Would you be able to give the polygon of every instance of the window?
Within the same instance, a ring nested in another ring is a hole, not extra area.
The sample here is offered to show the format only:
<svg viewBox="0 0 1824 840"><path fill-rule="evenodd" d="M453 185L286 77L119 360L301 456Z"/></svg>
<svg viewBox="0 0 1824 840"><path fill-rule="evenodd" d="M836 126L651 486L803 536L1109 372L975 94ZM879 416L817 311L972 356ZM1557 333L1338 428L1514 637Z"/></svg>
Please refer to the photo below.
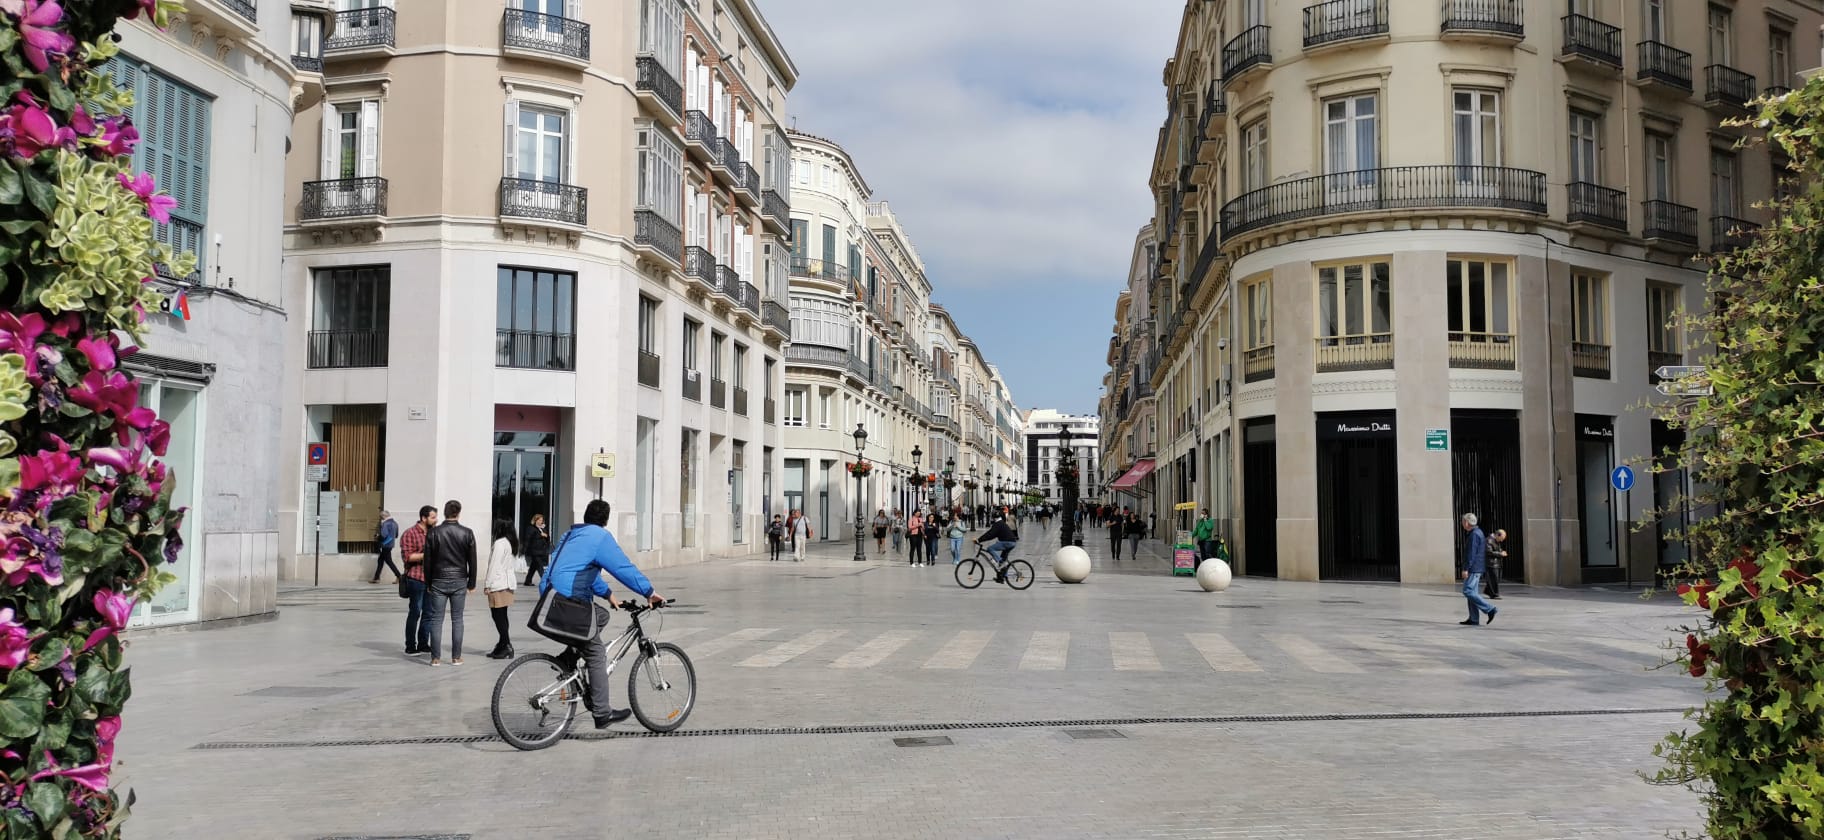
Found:
<svg viewBox="0 0 1824 840"><path fill-rule="evenodd" d="M1730 66L1732 58L1732 15L1729 9L1711 4L1708 8L1708 64Z"/></svg>
<svg viewBox="0 0 1824 840"><path fill-rule="evenodd" d="M1646 40L1663 43L1669 42L1669 34L1667 30L1665 8L1667 0L1643 0Z"/></svg>
<svg viewBox="0 0 1824 840"><path fill-rule="evenodd" d="M686 371L695 372L699 370L698 363L701 324L693 319L685 318L683 326L682 365Z"/></svg>
<svg viewBox="0 0 1824 840"><path fill-rule="evenodd" d="M658 332L658 302L642 295L639 299L638 320L639 348L642 353L657 356L659 339Z"/></svg>
<svg viewBox="0 0 1824 840"><path fill-rule="evenodd" d="M1242 188L1243 192L1250 192L1268 186L1268 125L1266 119L1262 119L1243 127L1243 155Z"/></svg>
<svg viewBox="0 0 1824 840"><path fill-rule="evenodd" d="M378 102L370 100L334 104L325 108L324 133L319 177L324 180L377 177Z"/></svg>
<svg viewBox="0 0 1824 840"><path fill-rule="evenodd" d="M641 0L640 6L639 53L653 56L674 80L680 76L680 65L683 60L683 12L676 0Z"/></svg>
<svg viewBox="0 0 1824 840"><path fill-rule="evenodd" d="M1647 176L1648 200L1674 202L1675 163L1674 142L1671 136L1655 132L1647 132L1646 137L1646 150L1648 171Z"/></svg>
<svg viewBox="0 0 1824 840"><path fill-rule="evenodd" d="M1243 290L1246 320L1243 327L1244 350L1254 350L1269 347L1273 344L1272 323L1271 277L1255 280L1244 285Z"/></svg>
<svg viewBox="0 0 1824 840"><path fill-rule="evenodd" d="M1378 168L1377 100L1375 94L1350 96L1324 102L1325 136L1325 173L1333 173L1372 170ZM1362 183L1372 182L1372 175L1364 173ZM1357 179L1344 179L1343 183L1354 182Z"/></svg>
<svg viewBox="0 0 1824 840"><path fill-rule="evenodd" d="M806 416L808 397L806 390L799 388L795 389L786 389L784 397L784 415L783 424L787 426L802 427L808 425Z"/></svg>
<svg viewBox="0 0 1824 840"><path fill-rule="evenodd" d="M675 226L682 227L683 152L664 132L650 126L644 126L635 132L638 149L638 175L636 209L652 211Z"/></svg>
<svg viewBox="0 0 1824 840"><path fill-rule="evenodd" d="M1570 113L1570 182L1600 184L1599 149L1599 124L1597 116L1573 109Z"/></svg>
<svg viewBox="0 0 1824 840"><path fill-rule="evenodd" d="M508 173L513 178L548 183L571 183L571 162L568 152L569 113L563 110L515 101L509 103L510 120L513 127L513 145L509 152Z"/></svg>
<svg viewBox="0 0 1824 840"><path fill-rule="evenodd" d="M388 363L388 337L390 318L390 266L368 266L317 270L314 274L314 296L307 362L309 368L385 367Z"/></svg>
<svg viewBox="0 0 1824 840"><path fill-rule="evenodd" d="M1573 341L1577 343L1607 347L1609 343L1607 327L1608 315L1608 278L1604 275L1586 272L1574 272L1573 277Z"/></svg>
<svg viewBox="0 0 1824 840"><path fill-rule="evenodd" d="M1768 87L1789 87L1793 77L1791 60L1792 36L1790 32L1784 29L1774 28L1769 31L1769 41L1770 57Z"/></svg>
<svg viewBox="0 0 1824 840"><path fill-rule="evenodd" d="M322 29L324 20L319 15L293 13L291 20L291 54L293 58L321 59L323 40Z"/></svg>
<svg viewBox="0 0 1824 840"><path fill-rule="evenodd" d="M746 376L748 348L736 342L733 346L732 369L732 385L738 389L745 389L747 383Z"/></svg>
<svg viewBox="0 0 1824 840"><path fill-rule="evenodd" d="M793 343L847 349L851 347L850 339L851 317L850 307L843 303L821 298L795 296L791 298L790 313Z"/></svg>
<svg viewBox="0 0 1824 840"><path fill-rule="evenodd" d="M561 370L574 370L574 303L575 275L571 273L504 267L498 268L497 297L497 366Z"/></svg>
<svg viewBox="0 0 1824 840"><path fill-rule="evenodd" d="M157 184L177 202L170 212L169 223L155 223L155 238L177 250L203 255L209 186L212 99L123 53L107 63L106 70L120 89L134 93L134 104L126 110L141 136L132 159L133 170L153 174Z"/></svg>
<svg viewBox="0 0 1824 840"><path fill-rule="evenodd" d="M1320 338L1327 339L1326 347L1338 344L1387 343L1391 341L1391 308L1390 265L1384 261L1321 267L1318 271L1318 312L1317 325Z"/></svg>
<svg viewBox="0 0 1824 840"><path fill-rule="evenodd" d="M1458 166L1501 166L1501 153L1499 113L1499 94L1493 91L1458 89L1453 92L1454 159Z"/></svg>
<svg viewBox="0 0 1824 840"><path fill-rule="evenodd" d="M1447 300L1449 341L1486 341L1492 338L1504 341L1512 335L1513 304L1510 262L1454 258L1447 261Z"/></svg>
<svg viewBox="0 0 1824 840"><path fill-rule="evenodd" d="M807 256L807 250L809 246L808 229L808 223L801 219L791 219L791 254L794 260L803 261Z"/></svg>
<svg viewBox="0 0 1824 840"><path fill-rule="evenodd" d="M831 271L836 262L837 230L833 225L824 224L822 230L823 234L822 249L822 258L826 273Z"/></svg>
<svg viewBox="0 0 1824 840"><path fill-rule="evenodd" d="M711 375L712 381L724 381L723 359L724 355L723 349L727 339L723 334L711 331Z"/></svg>
<svg viewBox="0 0 1824 840"><path fill-rule="evenodd" d="M821 390L819 396L818 420L819 428L828 430L831 426L832 392L828 390Z"/></svg>
<svg viewBox="0 0 1824 840"><path fill-rule="evenodd" d="M1674 285L1648 282L1646 290L1648 353L1674 355L1682 353L1680 287Z"/></svg>
<svg viewBox="0 0 1824 840"><path fill-rule="evenodd" d="M1738 209L1741 205L1739 187L1738 158L1733 152L1721 149L1711 149L1711 184L1712 216L1738 216Z"/></svg>

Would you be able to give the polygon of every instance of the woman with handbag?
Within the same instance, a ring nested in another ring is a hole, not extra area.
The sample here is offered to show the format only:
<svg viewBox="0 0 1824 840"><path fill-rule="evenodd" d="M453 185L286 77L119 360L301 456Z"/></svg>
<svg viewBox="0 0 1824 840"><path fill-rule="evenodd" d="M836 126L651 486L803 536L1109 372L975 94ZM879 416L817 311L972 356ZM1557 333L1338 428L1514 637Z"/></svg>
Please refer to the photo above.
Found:
<svg viewBox="0 0 1824 840"><path fill-rule="evenodd" d="M519 555L519 546L512 523L503 519L496 519L492 526L492 544L483 586L498 635L498 644L487 657L493 659L509 659L515 655L508 634L508 608L514 601L516 578L515 558Z"/></svg>
<svg viewBox="0 0 1824 840"><path fill-rule="evenodd" d="M550 536L543 513L534 513L522 533L519 542L527 566L523 586L533 586L535 575L542 575L547 565L550 547Z"/></svg>

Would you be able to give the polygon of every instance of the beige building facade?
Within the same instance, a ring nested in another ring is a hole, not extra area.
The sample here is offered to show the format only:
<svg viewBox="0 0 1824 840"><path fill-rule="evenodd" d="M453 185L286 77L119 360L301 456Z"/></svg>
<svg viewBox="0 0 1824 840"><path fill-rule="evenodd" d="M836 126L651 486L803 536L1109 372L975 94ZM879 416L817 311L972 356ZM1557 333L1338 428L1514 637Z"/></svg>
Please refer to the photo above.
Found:
<svg viewBox="0 0 1824 840"><path fill-rule="evenodd" d="M1809 0L1722 3L1601 0L1564 5L1512 0L1449 0L1433 4L1354 0L1301 4L1234 0L1187 3L1176 52L1166 68L1167 112L1152 173L1159 252L1149 280L1149 317L1162 355L1152 373L1159 429L1155 504L1162 518L1180 500L1210 506L1244 573L1298 579L1453 581L1463 512L1510 534L1506 579L1546 585L1643 579L1684 556L1671 519L1650 514L1679 495L1682 476L1650 476L1645 466L1680 437L1648 411L1660 366L1697 362L1702 337L1685 334L1682 314L1704 308L1705 255L1730 250L1765 219L1754 204L1774 191L1780 163L1720 122L1757 96L1793 87L1819 50L1820 6ZM1610 478L1627 464L1640 484L1617 493Z"/></svg>

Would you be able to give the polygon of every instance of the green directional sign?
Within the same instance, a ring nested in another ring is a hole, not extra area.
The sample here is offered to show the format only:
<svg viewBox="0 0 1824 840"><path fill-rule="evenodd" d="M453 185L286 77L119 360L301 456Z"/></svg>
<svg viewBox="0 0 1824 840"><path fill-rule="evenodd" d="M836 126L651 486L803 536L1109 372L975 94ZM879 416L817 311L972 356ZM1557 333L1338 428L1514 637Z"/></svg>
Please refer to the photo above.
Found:
<svg viewBox="0 0 1824 840"><path fill-rule="evenodd" d="M1427 451L1449 451L1449 429L1427 429L1425 433L1425 443Z"/></svg>

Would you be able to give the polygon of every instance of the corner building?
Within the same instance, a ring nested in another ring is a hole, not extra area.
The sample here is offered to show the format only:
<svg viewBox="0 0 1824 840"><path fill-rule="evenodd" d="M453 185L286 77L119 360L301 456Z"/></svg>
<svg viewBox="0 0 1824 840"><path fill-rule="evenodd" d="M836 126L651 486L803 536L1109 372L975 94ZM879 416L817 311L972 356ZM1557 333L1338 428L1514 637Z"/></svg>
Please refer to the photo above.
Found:
<svg viewBox="0 0 1824 840"><path fill-rule="evenodd" d="M491 517L523 526L538 513L560 534L598 494L614 505L613 529L637 562L650 567L760 549L769 488L778 469L776 405L788 328L785 281L789 153L780 122L797 71L750 0L631 0L622 4L547 0L343 2L320 52L324 97L294 118L285 215L285 295L303 310L286 335L285 370L294 395L283 416L281 539L285 578L308 578L320 554L325 579L371 574L375 517L382 506L408 525L420 505L460 499L468 526L484 533ZM329 444L329 466L322 482L308 474L304 449L311 441Z"/></svg>
<svg viewBox="0 0 1824 840"><path fill-rule="evenodd" d="M1190 500L1212 507L1246 574L1298 578L1452 582L1463 511L1511 534L1506 579L1542 584L1640 580L1684 556L1667 523L1631 530L1679 492L1682 476L1652 477L1643 466L1679 436L1638 406L1656 399L1654 370L1698 359L1702 337L1686 334L1682 314L1705 308L1705 255L1731 250L1764 218L1754 203L1772 194L1781 165L1763 148L1736 148L1743 130L1718 126L1754 97L1799 85L1796 61L1818 55L1819 5L1808 1L1592 0L1566 4L1509 0L1335 0L1311 4L1234 0L1187 3L1175 56L1166 64L1167 113L1152 174L1159 248L1148 291L1160 360L1151 374L1159 416L1158 505ZM1613 467L1632 462L1642 481L1627 496L1610 489Z"/></svg>

